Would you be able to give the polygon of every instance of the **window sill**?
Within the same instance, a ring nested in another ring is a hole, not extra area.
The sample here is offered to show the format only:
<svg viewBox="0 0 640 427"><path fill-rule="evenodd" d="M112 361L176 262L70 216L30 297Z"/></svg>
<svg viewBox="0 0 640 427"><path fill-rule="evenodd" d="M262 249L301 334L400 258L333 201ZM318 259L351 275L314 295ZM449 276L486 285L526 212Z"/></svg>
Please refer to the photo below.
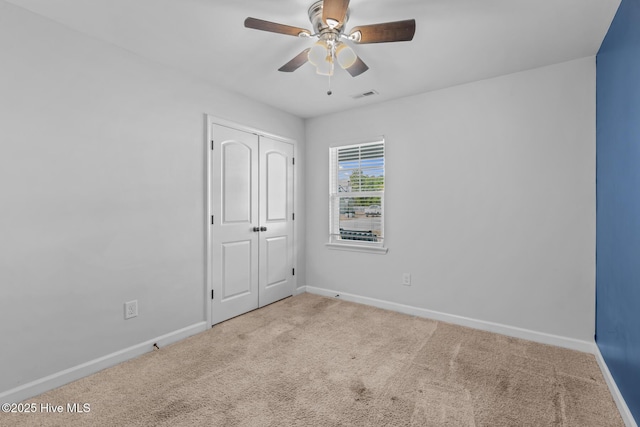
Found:
<svg viewBox="0 0 640 427"><path fill-rule="evenodd" d="M332 250L340 250L358 252L373 253L382 255L387 254L388 248L383 247L379 246L361 245L355 244L333 243L326 243L327 247Z"/></svg>

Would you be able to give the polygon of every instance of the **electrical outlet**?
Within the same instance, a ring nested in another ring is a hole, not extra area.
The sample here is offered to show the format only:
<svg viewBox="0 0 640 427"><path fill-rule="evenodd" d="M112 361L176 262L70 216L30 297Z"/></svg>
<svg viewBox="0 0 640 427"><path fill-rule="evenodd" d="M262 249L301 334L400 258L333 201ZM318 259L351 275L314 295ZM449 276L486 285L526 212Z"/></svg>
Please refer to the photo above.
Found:
<svg viewBox="0 0 640 427"><path fill-rule="evenodd" d="M138 305L137 300L132 300L134 301L125 302L124 305L124 316L125 320L128 319L139 316L138 315Z"/></svg>
<svg viewBox="0 0 640 427"><path fill-rule="evenodd" d="M402 284L406 286L411 286L411 274L409 273L403 273L402 278Z"/></svg>

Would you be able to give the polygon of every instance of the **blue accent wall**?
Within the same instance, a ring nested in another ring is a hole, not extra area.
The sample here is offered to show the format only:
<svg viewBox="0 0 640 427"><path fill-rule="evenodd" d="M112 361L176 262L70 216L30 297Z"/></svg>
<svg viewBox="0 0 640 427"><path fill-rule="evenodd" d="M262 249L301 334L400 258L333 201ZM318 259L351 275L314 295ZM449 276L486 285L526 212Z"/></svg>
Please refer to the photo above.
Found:
<svg viewBox="0 0 640 427"><path fill-rule="evenodd" d="M623 0L597 56L597 169L596 320L596 342L622 394L636 421L640 421L640 0Z"/></svg>

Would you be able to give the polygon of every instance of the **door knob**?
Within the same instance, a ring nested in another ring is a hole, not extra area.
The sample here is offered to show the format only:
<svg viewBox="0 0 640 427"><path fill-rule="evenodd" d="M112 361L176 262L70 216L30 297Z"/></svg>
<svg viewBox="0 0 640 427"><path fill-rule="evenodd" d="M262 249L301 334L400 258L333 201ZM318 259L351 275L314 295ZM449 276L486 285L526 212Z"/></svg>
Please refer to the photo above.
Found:
<svg viewBox="0 0 640 427"><path fill-rule="evenodd" d="M259 232L260 230L260 228L258 227L253 227L253 232Z"/></svg>
<svg viewBox="0 0 640 427"><path fill-rule="evenodd" d="M260 226L260 231L267 231L267 227L263 226L261 228Z"/></svg>

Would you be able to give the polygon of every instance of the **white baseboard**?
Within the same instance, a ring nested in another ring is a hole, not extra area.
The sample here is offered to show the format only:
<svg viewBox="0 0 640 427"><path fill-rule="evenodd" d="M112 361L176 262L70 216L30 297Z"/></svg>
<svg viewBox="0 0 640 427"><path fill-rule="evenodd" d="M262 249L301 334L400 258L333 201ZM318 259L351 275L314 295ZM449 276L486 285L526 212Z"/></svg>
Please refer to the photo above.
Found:
<svg viewBox="0 0 640 427"><path fill-rule="evenodd" d="M7 391L0 393L0 403L16 403L92 374L154 350L153 344L156 343L160 348L206 330L208 326L207 322L201 322L195 324L107 355L39 379Z"/></svg>
<svg viewBox="0 0 640 427"><path fill-rule="evenodd" d="M614 400L625 423L626 427L638 427L638 426L618 387L613 377L610 372L606 363L600 351L599 347L596 346L595 355L597 361L599 365Z"/></svg>
<svg viewBox="0 0 640 427"><path fill-rule="evenodd" d="M417 316L459 325L541 343L589 353L595 354L596 346L594 342L579 340L530 330L496 323L474 319L392 302L316 287L306 286L304 291L314 294L331 297L338 295L340 299Z"/></svg>
<svg viewBox="0 0 640 427"><path fill-rule="evenodd" d="M302 286L297 288L296 288L293 294L294 295L299 295L307 292L307 286Z"/></svg>

